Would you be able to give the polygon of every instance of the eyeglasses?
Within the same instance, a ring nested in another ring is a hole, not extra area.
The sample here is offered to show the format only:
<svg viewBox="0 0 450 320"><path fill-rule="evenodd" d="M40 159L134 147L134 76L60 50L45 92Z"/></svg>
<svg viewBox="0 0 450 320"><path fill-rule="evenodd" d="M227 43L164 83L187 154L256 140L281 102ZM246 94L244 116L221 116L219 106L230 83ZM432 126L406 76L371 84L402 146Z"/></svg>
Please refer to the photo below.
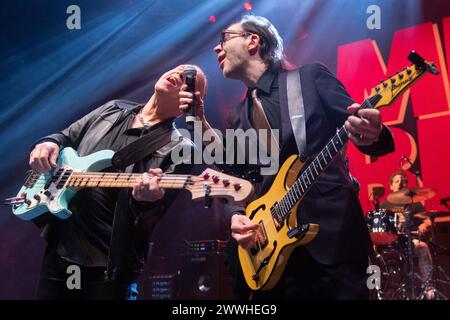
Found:
<svg viewBox="0 0 450 320"><path fill-rule="evenodd" d="M225 42L234 38L239 37L243 37L253 34L249 32L240 31L224 30L221 33L221 37L220 44L222 49ZM235 36L232 36L233 35Z"/></svg>

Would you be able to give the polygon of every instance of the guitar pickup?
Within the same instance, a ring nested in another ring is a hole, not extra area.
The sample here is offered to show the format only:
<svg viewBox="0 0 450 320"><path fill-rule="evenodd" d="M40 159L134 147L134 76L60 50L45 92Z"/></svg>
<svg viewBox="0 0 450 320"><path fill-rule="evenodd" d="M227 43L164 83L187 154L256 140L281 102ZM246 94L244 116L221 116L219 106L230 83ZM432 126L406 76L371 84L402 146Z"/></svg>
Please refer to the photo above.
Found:
<svg viewBox="0 0 450 320"><path fill-rule="evenodd" d="M72 174L73 170L67 169L63 174L56 187L58 189L59 189L63 188L71 174Z"/></svg>
<svg viewBox="0 0 450 320"><path fill-rule="evenodd" d="M283 224L283 220L282 215L279 209L278 202L275 202L275 203L271 208L270 210L272 215L272 219L276 228L277 232L278 231L282 228Z"/></svg>
<svg viewBox="0 0 450 320"><path fill-rule="evenodd" d="M55 183L59 178L63 172L64 170L63 168L60 168L53 170L53 174L51 174L51 178L47 180L45 185L44 188L44 189L48 189L52 183Z"/></svg>
<svg viewBox="0 0 450 320"><path fill-rule="evenodd" d="M264 226L263 221L259 221L259 227L256 231L257 236L257 240L262 250L268 243L268 240L266 231Z"/></svg>

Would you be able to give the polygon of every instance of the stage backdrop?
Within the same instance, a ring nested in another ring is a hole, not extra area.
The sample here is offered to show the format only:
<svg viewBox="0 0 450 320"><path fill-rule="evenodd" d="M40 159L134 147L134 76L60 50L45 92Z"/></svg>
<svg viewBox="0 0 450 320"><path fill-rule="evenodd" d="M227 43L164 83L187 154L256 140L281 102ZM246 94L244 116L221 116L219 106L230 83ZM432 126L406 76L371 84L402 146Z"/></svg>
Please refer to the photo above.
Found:
<svg viewBox="0 0 450 320"><path fill-rule="evenodd" d="M162 73L182 63L195 63L202 67L210 80L205 112L213 126L220 128L229 109L238 103L245 89L240 83L223 78L212 49L219 41L220 31L247 12L265 16L276 25L285 41L285 55L293 64L298 65L319 61L327 65L340 79L357 102L361 102L373 86L410 63L406 58L411 50L415 50L428 60L434 61L441 72L439 76L426 75L391 107L382 111L383 120L395 134L396 152L385 157L372 158L361 155L351 144L348 150L351 171L362 184L360 199L365 211L373 209L370 197L373 186L384 186L388 194L388 176L401 167L408 172L411 186L415 186L413 171L419 171L426 187L436 188L438 195L427 203L427 209L440 209L439 200L450 195L448 160L450 155L450 94L448 72L450 61L450 3L446 0L367 1L363 0L272 0L250 1L222 0L159 0L151 1L123 0L95 1L37 0L33 1L5 1L0 12L0 156L0 198L15 195L23 181L31 144L39 137L60 130L89 111L111 99L121 98L143 102L149 98L155 81ZM34 225L20 221L13 217L8 207L2 207L0 218L0 298L32 298L45 244ZM204 210L202 204L186 205L189 196L185 193L162 220L153 237L153 261L164 261L161 269L175 273L179 267L183 240L226 239L227 233L219 204ZM410 157L413 165L400 161L402 156Z"/></svg>

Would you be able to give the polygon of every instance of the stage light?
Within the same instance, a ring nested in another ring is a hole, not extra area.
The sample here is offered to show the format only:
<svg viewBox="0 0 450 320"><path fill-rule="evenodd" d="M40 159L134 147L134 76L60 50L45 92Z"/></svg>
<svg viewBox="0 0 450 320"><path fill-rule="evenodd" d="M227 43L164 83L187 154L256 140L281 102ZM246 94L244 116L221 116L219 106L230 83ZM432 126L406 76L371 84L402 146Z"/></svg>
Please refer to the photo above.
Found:
<svg viewBox="0 0 450 320"><path fill-rule="evenodd" d="M214 16L210 16L209 21L212 22L216 22L216 17Z"/></svg>
<svg viewBox="0 0 450 320"><path fill-rule="evenodd" d="M244 5L244 9L248 11L252 10L252 6L251 2L245 2Z"/></svg>

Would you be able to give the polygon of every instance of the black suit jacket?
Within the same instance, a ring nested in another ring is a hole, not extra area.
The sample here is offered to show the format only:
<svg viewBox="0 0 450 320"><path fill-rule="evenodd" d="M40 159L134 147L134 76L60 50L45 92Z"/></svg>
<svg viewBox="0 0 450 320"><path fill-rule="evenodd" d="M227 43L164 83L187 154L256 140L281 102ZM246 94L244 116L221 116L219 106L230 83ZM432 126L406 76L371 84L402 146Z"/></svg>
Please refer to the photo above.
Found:
<svg viewBox="0 0 450 320"><path fill-rule="evenodd" d="M306 246L308 251L318 263L333 264L364 259L368 255L371 241L357 194L354 189L347 169L344 163L344 158L339 154L311 188L307 195L303 199L298 211L298 220L302 223L317 223L321 226L317 237ZM349 116L346 107L354 103L342 84L323 65L315 63L303 66L299 69L305 110L307 154L311 159L318 154ZM280 166L287 157L298 152L289 119L287 103L287 95L286 72L280 72L278 77L280 94L281 130L280 147ZM373 156L380 156L394 151L394 143L390 131L384 126L379 141L368 147L359 147L360 151ZM229 127L247 129L251 127L245 103L232 111L229 121ZM264 178L262 186L257 187L256 197L262 196L273 180L274 176ZM227 205L225 211L229 219L236 212L244 213L242 207Z"/></svg>

